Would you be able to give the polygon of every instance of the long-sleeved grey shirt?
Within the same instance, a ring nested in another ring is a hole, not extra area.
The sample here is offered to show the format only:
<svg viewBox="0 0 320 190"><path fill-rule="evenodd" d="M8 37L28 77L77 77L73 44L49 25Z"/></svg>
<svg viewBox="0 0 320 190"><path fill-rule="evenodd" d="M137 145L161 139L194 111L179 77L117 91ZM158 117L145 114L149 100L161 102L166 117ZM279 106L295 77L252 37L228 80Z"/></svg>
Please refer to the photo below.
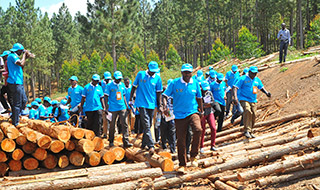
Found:
<svg viewBox="0 0 320 190"><path fill-rule="evenodd" d="M284 41L288 40L290 44L291 41L290 32L288 29L283 29L285 30L281 29L278 34L277 37L279 40ZM282 37L281 35L282 33Z"/></svg>

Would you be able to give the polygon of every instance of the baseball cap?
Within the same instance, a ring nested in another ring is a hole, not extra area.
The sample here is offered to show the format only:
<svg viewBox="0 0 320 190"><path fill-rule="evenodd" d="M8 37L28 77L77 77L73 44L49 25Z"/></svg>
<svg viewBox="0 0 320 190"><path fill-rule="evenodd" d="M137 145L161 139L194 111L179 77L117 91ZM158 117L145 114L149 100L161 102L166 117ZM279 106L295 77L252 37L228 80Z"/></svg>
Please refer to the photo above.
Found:
<svg viewBox="0 0 320 190"><path fill-rule="evenodd" d="M113 79L111 77L111 73L108 71L107 70L104 74L104 79Z"/></svg>
<svg viewBox="0 0 320 190"><path fill-rule="evenodd" d="M15 52L19 50L24 50L24 49L23 45L19 43L16 43L14 44L12 49L10 49L10 51Z"/></svg>
<svg viewBox="0 0 320 190"><path fill-rule="evenodd" d="M37 101L33 101L31 104L31 106L39 106L39 105Z"/></svg>
<svg viewBox="0 0 320 190"><path fill-rule="evenodd" d="M50 97L44 97L44 101L46 101L50 103L51 101Z"/></svg>
<svg viewBox="0 0 320 190"><path fill-rule="evenodd" d="M198 70L197 73L197 77L199 77L203 76L203 71L202 70Z"/></svg>
<svg viewBox="0 0 320 190"><path fill-rule="evenodd" d="M191 64L187 63L186 63L182 65L181 69L182 73L183 71L187 71L192 72L193 70L193 68Z"/></svg>
<svg viewBox="0 0 320 190"><path fill-rule="evenodd" d="M231 67L232 71L234 71L234 72L238 71L238 66L236 65L232 65L232 69Z"/></svg>
<svg viewBox="0 0 320 190"><path fill-rule="evenodd" d="M3 57L10 54L10 51L7 50L3 52L0 56Z"/></svg>
<svg viewBox="0 0 320 190"><path fill-rule="evenodd" d="M119 71L115 71L114 76L115 79L122 79L123 77L121 72Z"/></svg>
<svg viewBox="0 0 320 190"><path fill-rule="evenodd" d="M160 70L158 66L158 63L154 61L151 61L150 63L149 61L148 68L150 72L156 72L154 73L160 72Z"/></svg>
<svg viewBox="0 0 320 190"><path fill-rule="evenodd" d="M213 68L211 65L209 68L209 71L214 69Z"/></svg>
<svg viewBox="0 0 320 190"><path fill-rule="evenodd" d="M257 66L252 66L249 68L249 72L250 71L253 73L258 73L258 69Z"/></svg>
<svg viewBox="0 0 320 190"><path fill-rule="evenodd" d="M31 104L27 104L26 106L27 108L31 108Z"/></svg>
<svg viewBox="0 0 320 190"><path fill-rule="evenodd" d="M98 74L94 74L92 77L93 80L100 81L100 76Z"/></svg>
<svg viewBox="0 0 320 190"><path fill-rule="evenodd" d="M59 104L58 103L58 101L56 100L54 100L50 103L53 105Z"/></svg>
<svg viewBox="0 0 320 190"><path fill-rule="evenodd" d="M62 101L61 99L61 104L64 105L66 105L67 101L68 100L63 99Z"/></svg>
<svg viewBox="0 0 320 190"><path fill-rule="evenodd" d="M35 101L39 103L43 102L42 101L40 98L36 98Z"/></svg>
<svg viewBox="0 0 320 190"><path fill-rule="evenodd" d="M208 82L206 81L202 81L201 84L202 89L205 90L210 90L210 86Z"/></svg>
<svg viewBox="0 0 320 190"><path fill-rule="evenodd" d="M215 78L217 75L215 70L210 70L209 73L212 78Z"/></svg>
<svg viewBox="0 0 320 190"><path fill-rule="evenodd" d="M69 80L71 80L78 81L78 77L76 76L71 76Z"/></svg>
<svg viewBox="0 0 320 190"><path fill-rule="evenodd" d="M218 73L217 76L218 80L222 80L220 81L224 80L224 75L222 73Z"/></svg>
<svg viewBox="0 0 320 190"><path fill-rule="evenodd" d="M247 66L245 69L244 67L243 73L247 74L249 70L249 68Z"/></svg>

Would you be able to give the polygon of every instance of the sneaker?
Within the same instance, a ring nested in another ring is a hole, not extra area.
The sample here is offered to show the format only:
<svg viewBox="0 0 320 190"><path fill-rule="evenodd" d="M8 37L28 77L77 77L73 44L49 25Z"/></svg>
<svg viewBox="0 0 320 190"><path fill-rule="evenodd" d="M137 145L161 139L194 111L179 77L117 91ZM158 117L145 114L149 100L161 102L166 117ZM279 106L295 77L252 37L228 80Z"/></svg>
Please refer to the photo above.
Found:
<svg viewBox="0 0 320 190"><path fill-rule="evenodd" d="M203 154L204 153L204 149L202 148L200 148L200 153Z"/></svg>
<svg viewBox="0 0 320 190"><path fill-rule="evenodd" d="M149 154L152 156L155 152L154 146L153 148L152 146L149 150Z"/></svg>
<svg viewBox="0 0 320 190"><path fill-rule="evenodd" d="M250 134L252 138L255 138L255 134L254 136L251 132Z"/></svg>
<svg viewBox="0 0 320 190"><path fill-rule="evenodd" d="M194 167L198 167L198 163L196 158L192 157L190 159L191 162L191 166Z"/></svg>
<svg viewBox="0 0 320 190"><path fill-rule="evenodd" d="M213 148L212 146L210 150L213 151L217 151L217 148L213 146Z"/></svg>
<svg viewBox="0 0 320 190"><path fill-rule="evenodd" d="M245 132L244 135L244 136L248 138L252 138L249 132Z"/></svg>
<svg viewBox="0 0 320 190"><path fill-rule="evenodd" d="M176 171L180 174L186 174L187 172L185 166L179 166L177 170Z"/></svg>

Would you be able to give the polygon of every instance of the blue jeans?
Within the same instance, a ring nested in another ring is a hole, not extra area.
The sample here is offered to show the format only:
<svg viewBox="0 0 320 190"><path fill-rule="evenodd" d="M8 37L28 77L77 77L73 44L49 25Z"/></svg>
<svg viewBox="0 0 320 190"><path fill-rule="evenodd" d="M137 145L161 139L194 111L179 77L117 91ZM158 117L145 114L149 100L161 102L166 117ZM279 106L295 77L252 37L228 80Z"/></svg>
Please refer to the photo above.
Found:
<svg viewBox="0 0 320 190"><path fill-rule="evenodd" d="M279 60L280 64L282 62L286 62L287 51L289 43L289 41L287 40L285 41L281 40L280 43L280 49L279 56Z"/></svg>
<svg viewBox="0 0 320 190"><path fill-rule="evenodd" d="M140 107L139 109L141 124L143 131L143 135L142 144L141 148L148 146L149 150L150 148L154 148L154 141L151 134L151 130L150 129L152 125L152 121L154 113L154 109L149 109Z"/></svg>
<svg viewBox="0 0 320 190"><path fill-rule="evenodd" d="M240 103L239 101L237 105L234 104L233 107L233 112L232 110L233 114L232 119L234 120L238 118L238 117L242 115L243 111L244 111Z"/></svg>
<svg viewBox="0 0 320 190"><path fill-rule="evenodd" d="M24 88L24 86L19 84L8 84L9 92L12 97L12 102L13 106L12 111L12 124L16 126L19 124L19 114L24 110L26 105L27 99Z"/></svg>

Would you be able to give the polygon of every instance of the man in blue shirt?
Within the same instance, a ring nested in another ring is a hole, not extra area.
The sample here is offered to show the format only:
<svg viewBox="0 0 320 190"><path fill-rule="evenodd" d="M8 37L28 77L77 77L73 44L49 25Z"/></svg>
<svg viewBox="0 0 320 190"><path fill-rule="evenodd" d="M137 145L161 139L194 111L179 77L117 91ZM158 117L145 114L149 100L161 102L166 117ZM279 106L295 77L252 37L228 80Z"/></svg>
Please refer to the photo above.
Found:
<svg viewBox="0 0 320 190"><path fill-rule="evenodd" d="M14 44L12 49L10 49L11 52L8 56L7 60L7 64L9 75L7 81L8 85L9 93L12 97L12 102L13 106L12 111L12 124L16 126L19 124L19 115L25 108L27 100L27 96L26 96L23 84L23 68L25 65L26 59L29 58L31 53L27 50L24 50L24 47L19 43L15 43L17 44ZM21 56L19 55L23 54L21 59L17 56Z"/></svg>
<svg viewBox="0 0 320 190"><path fill-rule="evenodd" d="M107 70L104 74L104 80L101 81L100 84L103 90L104 94L105 94L108 84L110 84L112 81L111 73L108 71ZM108 135L108 130L109 126L108 128L110 122L109 121L107 118L106 112L102 112L103 124L102 131L103 129L103 136L105 139ZM106 95L105 97L105 106L107 106L108 102L106 100Z"/></svg>
<svg viewBox="0 0 320 190"><path fill-rule="evenodd" d="M206 79L209 84L210 84L215 81L216 81L216 71L212 69L209 71L209 77Z"/></svg>
<svg viewBox="0 0 320 190"><path fill-rule="evenodd" d="M227 117L229 113L233 95L232 94L232 88L234 84L234 83L240 76L237 65L232 65L231 71L228 71L226 74L225 81L227 85L227 91L226 98L227 96L226 105L226 115Z"/></svg>
<svg viewBox="0 0 320 190"><path fill-rule="evenodd" d="M92 77L92 82L86 85L82 93L82 98L80 106L80 113L84 110L87 117L87 128L93 131L94 131L96 136L100 136L100 132L102 123L102 112L105 108L104 99L103 101L104 95L104 94L101 86L98 84L100 80L100 76L98 74L94 74ZM84 105L85 103L85 107L83 107Z"/></svg>
<svg viewBox="0 0 320 190"><path fill-rule="evenodd" d="M269 97L271 97L271 93L266 91L260 79L256 76L258 72L258 68L255 66L250 66L248 75L245 75L241 76L234 86L234 100L237 104L240 100L240 103L244 111L243 113L244 131L244 135L248 138L252 138L256 137L252 134L252 128L253 128L255 124L257 105L256 107L258 89L262 91L264 93Z"/></svg>
<svg viewBox="0 0 320 190"><path fill-rule="evenodd" d="M178 171L183 172L186 165L187 160L186 151L186 142L188 126L190 125L192 129L193 133L192 147L190 154L190 158L192 166L197 166L197 162L195 158L197 155L199 150L202 130L201 125L201 119L204 113L203 108L201 90L198 81L192 78L192 74L193 68L191 64L187 63L182 65L181 71L182 77L174 79L173 81L167 88L163 94L164 96L163 108L164 112L168 117L169 111L167 105L167 101L169 97L173 97L173 112L175 116L175 121L177 141L178 153L179 164L180 168L179 167Z"/></svg>
<svg viewBox="0 0 320 190"><path fill-rule="evenodd" d="M124 77L124 81L126 92L126 96L125 96L127 103L129 103L130 99L130 96L132 88L131 80L130 79L126 77L125 79ZM132 118L133 113L132 112L132 108L128 105L128 109L126 113L127 116L126 117L128 120L128 124L130 129L132 129L132 128L134 124L133 120L132 122L133 116Z"/></svg>
<svg viewBox="0 0 320 190"><path fill-rule="evenodd" d="M73 118L71 118L70 122L74 125L76 125L77 121L77 117L72 117L75 114L79 116L79 109L82 97L83 86L78 85L78 77L76 76L71 76L69 80L71 84L71 85L68 89L68 99L67 104L70 104L70 116Z"/></svg>
<svg viewBox="0 0 320 190"><path fill-rule="evenodd" d="M128 107L128 105L126 101L126 92L125 85L120 81L123 77L121 72L117 70L114 74L114 81L109 84L105 93L106 97L106 101L108 101L108 105L106 107L106 112L110 111L112 114L112 118L109 131L109 137L110 147L114 146L114 137L116 120L119 116L122 131L121 132L123 136L122 141L123 139L123 145L125 148L130 147L133 145L129 143L128 135L129 136L128 126L126 118L126 114Z"/></svg>
<svg viewBox="0 0 320 190"><path fill-rule="evenodd" d="M129 104L132 105L134 104L132 102L135 91L136 93L135 105L140 113L141 124L144 132L143 137L142 144L141 148L143 149L147 146L149 149L149 151L152 155L154 152L154 141L151 134L150 128L152 125L152 121L155 107L160 107L160 101L161 93L163 89L160 75L156 74L160 70L157 62L151 61L148 65L148 71L140 71L137 75L133 84L130 96L130 100Z"/></svg>
<svg viewBox="0 0 320 190"><path fill-rule="evenodd" d="M286 61L287 49L291 42L291 39L290 32L286 27L285 23L282 23L281 25L282 29L279 32L277 36L277 37L280 41L280 46L279 59L279 63L285 62Z"/></svg>
<svg viewBox="0 0 320 190"><path fill-rule="evenodd" d="M48 120L53 117L50 115L52 112L51 99L48 97L44 97L44 104L42 105L42 109L40 110L39 115L41 120Z"/></svg>
<svg viewBox="0 0 320 190"><path fill-rule="evenodd" d="M219 73L218 72L216 81L211 83L210 85L210 89L214 97L215 102L214 104L215 112L214 114L217 119L218 116L218 127L217 132L223 131L222 130L223 123L224 117L226 103L225 100L226 94L225 96L226 90L226 84L224 81L224 75L221 73Z"/></svg>

